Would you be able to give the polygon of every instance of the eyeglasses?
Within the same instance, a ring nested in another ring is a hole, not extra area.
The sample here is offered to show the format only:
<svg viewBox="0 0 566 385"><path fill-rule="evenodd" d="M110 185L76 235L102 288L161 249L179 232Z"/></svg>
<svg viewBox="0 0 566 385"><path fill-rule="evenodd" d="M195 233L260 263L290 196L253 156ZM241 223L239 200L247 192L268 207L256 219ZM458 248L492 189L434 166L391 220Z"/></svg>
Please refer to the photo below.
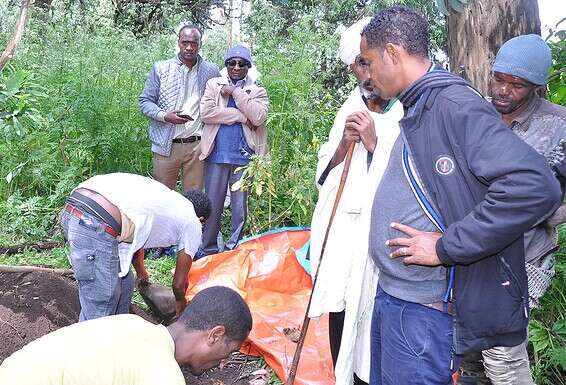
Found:
<svg viewBox="0 0 566 385"><path fill-rule="evenodd" d="M249 67L251 66L248 62L244 60L240 61L236 60L231 60L227 62L227 65L231 67L235 67L237 65L241 68L245 67Z"/></svg>

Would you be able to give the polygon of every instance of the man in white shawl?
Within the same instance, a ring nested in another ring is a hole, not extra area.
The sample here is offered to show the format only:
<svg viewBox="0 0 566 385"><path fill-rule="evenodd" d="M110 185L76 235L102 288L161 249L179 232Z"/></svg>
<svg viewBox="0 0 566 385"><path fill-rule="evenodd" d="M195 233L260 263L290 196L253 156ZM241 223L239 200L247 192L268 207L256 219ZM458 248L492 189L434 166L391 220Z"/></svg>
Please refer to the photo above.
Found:
<svg viewBox="0 0 566 385"><path fill-rule="evenodd" d="M391 149L399 133L398 121L404 116L400 102L382 100L372 88L369 79L367 65L359 59L361 31L371 18L364 18L345 30L341 37L339 56L358 79L358 85L351 93L336 115L328 140L319 150L316 176L319 198L313 216L311 227L311 270L313 278L319 262L322 244L342 172L347 148L352 141L356 142L346 184L330 232L312 300L309 317L315 318L329 312L330 343L337 385L363 384L369 382L370 360L370 326L377 281L377 270L368 254L368 243L372 200L381 176L387 165Z"/></svg>

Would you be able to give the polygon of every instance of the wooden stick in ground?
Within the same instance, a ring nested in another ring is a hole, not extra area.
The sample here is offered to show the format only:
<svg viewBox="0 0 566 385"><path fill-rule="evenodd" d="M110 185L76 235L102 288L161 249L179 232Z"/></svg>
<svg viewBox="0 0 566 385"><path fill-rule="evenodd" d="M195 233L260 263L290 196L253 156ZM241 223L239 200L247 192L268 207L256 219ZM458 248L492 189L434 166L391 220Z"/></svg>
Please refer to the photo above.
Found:
<svg viewBox="0 0 566 385"><path fill-rule="evenodd" d="M352 159L355 142L352 142L349 146L344 162L344 166L338 188L327 228L325 234L317 267L310 296L304 318L299 339L297 345L287 380L286 385L293 385L306 335L310 321L308 316L314 291L317 281L318 275L325 251L326 244L336 211L342 195Z"/></svg>
<svg viewBox="0 0 566 385"><path fill-rule="evenodd" d="M13 34L4 51L0 57L0 72L3 69L13 56L17 46L21 39L27 19L28 12L31 0L22 0L20 14Z"/></svg>

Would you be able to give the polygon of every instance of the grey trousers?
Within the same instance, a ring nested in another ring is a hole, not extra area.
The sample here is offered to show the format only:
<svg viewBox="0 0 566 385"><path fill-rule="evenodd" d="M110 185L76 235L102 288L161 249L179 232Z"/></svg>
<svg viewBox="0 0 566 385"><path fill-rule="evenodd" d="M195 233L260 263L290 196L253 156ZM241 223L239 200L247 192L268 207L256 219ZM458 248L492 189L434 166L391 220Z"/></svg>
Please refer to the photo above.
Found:
<svg viewBox="0 0 566 385"><path fill-rule="evenodd" d="M529 360L527 352L527 340L521 344L513 347L495 347L482 352L486 374L494 385L534 385L529 365Z"/></svg>
<svg viewBox="0 0 566 385"><path fill-rule="evenodd" d="M224 250L218 250L217 237L221 228L221 219L227 187L232 185L242 177L242 171L234 172L239 166L234 165L205 162L205 191L211 202L211 215L205 223L203 231L202 254L204 256L217 253ZM230 188L231 231L230 236L226 244L226 248L230 250L236 247L242 236L247 214L247 206L248 192L239 190L233 192Z"/></svg>

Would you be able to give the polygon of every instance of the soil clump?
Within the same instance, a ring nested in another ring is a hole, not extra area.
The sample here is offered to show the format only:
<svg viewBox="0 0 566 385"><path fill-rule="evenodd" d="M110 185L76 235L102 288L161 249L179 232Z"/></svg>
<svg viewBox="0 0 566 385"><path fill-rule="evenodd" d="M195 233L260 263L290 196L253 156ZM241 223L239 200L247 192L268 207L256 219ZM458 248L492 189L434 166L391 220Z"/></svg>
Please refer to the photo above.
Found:
<svg viewBox="0 0 566 385"><path fill-rule="evenodd" d="M80 307L78 297L78 288L76 282L71 278L44 271L34 271L22 273L12 273L0 272L0 341L0 363L13 353L32 341L59 328L78 322ZM214 368L197 377L190 374L188 370L182 369L187 385L247 385L252 372L260 368L258 358L235 353L219 368ZM130 311L135 314L153 323L158 323L155 316L132 304Z"/></svg>

